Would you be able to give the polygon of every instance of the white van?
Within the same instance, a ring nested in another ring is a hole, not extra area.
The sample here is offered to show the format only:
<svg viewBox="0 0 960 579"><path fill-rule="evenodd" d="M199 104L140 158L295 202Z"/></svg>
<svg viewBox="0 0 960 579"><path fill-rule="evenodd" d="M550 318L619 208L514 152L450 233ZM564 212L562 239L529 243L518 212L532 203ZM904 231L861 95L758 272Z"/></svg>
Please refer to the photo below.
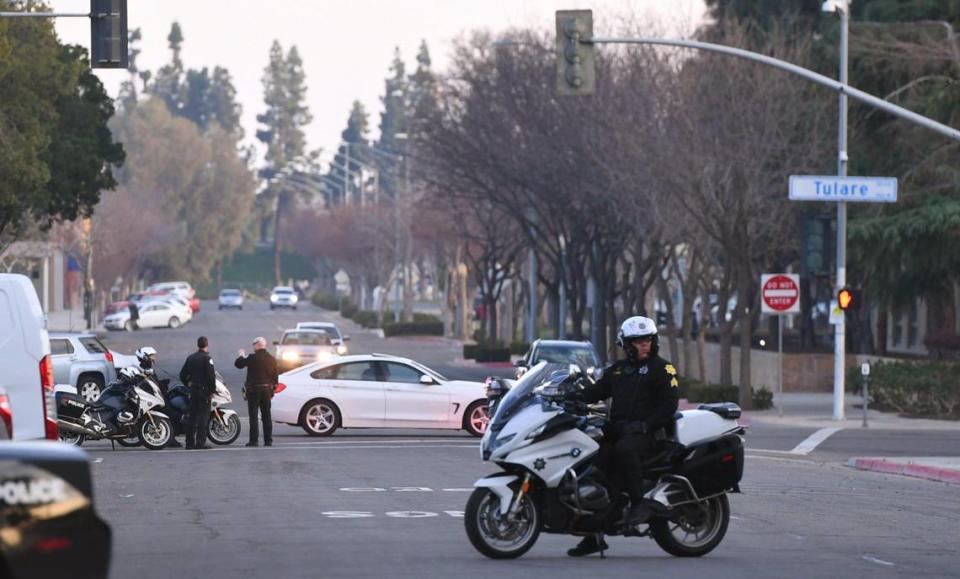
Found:
<svg viewBox="0 0 960 579"><path fill-rule="evenodd" d="M17 274L0 274L0 386L7 392L12 418L12 439L58 439L58 433L53 394L54 378L46 319L35 290L30 280L25 276Z"/></svg>

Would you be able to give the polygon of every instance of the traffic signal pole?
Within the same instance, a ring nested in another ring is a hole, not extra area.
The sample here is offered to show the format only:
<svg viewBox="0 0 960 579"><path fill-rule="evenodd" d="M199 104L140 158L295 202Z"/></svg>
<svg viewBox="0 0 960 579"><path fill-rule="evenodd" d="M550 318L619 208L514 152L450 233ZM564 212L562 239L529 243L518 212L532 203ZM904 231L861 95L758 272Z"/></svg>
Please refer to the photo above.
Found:
<svg viewBox="0 0 960 579"><path fill-rule="evenodd" d="M834 354L833 407L832 419L836 421L845 419L845 356L846 352L845 311L835 326ZM837 205L836 286L837 293L846 286L847 201L840 201ZM848 155L847 150L848 107L847 96L844 91L839 91L838 150L838 175L841 179L847 176ZM844 2L845 6L839 7L841 26L839 82L846 87L848 80L848 45L849 15L848 4Z"/></svg>

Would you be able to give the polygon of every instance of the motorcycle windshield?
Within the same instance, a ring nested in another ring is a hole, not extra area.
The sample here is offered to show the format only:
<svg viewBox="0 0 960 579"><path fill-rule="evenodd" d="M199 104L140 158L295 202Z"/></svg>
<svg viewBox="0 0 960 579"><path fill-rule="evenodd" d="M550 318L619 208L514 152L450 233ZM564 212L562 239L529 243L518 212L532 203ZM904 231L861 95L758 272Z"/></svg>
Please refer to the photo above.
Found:
<svg viewBox="0 0 960 579"><path fill-rule="evenodd" d="M569 364L562 364L541 362L525 373L498 403L494 416L490 424L490 431L499 432L508 421L521 410L531 405L542 403L538 394L542 386L558 385L569 378Z"/></svg>

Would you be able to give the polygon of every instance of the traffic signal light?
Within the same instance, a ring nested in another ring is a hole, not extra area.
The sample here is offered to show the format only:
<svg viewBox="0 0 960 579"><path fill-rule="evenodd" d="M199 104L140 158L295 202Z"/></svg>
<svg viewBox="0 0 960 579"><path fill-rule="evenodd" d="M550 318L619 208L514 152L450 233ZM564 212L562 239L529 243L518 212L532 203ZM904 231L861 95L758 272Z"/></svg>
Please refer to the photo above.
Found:
<svg viewBox="0 0 960 579"><path fill-rule="evenodd" d="M91 22L91 68L128 68L128 60L127 0L91 0L90 18Z"/></svg>
<svg viewBox="0 0 960 579"><path fill-rule="evenodd" d="M837 303L840 309L844 311L858 308L860 304L860 295L859 290L845 287L840 289L837 295Z"/></svg>
<svg viewBox="0 0 960 579"><path fill-rule="evenodd" d="M594 45L588 42L593 38L593 19L591 10L556 11L557 92L561 96L581 96L594 94L596 83Z"/></svg>

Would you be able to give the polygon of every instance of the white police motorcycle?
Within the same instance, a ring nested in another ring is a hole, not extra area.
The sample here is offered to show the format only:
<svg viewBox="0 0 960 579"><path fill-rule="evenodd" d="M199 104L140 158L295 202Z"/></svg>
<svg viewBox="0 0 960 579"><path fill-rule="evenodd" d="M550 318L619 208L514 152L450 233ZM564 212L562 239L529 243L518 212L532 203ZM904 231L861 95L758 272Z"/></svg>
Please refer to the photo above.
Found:
<svg viewBox="0 0 960 579"><path fill-rule="evenodd" d="M492 558L517 558L533 547L541 532L587 536L619 535L652 537L663 550L675 556L703 556L715 548L725 536L731 514L726 494L738 491L743 468L743 427L737 423L741 408L731 403L701 405L699 409L677 413L674 428L661 441L658 454L647 461L648 492L644 495L659 506L645 524L628 526L625 522L630 500L623 492L614 497L607 474L594 467L605 418L588 412L584 404L565 402L587 377L575 366L541 363L530 370L504 394L507 384L498 380L487 383L492 419L481 443L482 460L495 462L503 471L478 480L465 508L465 526L470 542L481 553Z"/></svg>

